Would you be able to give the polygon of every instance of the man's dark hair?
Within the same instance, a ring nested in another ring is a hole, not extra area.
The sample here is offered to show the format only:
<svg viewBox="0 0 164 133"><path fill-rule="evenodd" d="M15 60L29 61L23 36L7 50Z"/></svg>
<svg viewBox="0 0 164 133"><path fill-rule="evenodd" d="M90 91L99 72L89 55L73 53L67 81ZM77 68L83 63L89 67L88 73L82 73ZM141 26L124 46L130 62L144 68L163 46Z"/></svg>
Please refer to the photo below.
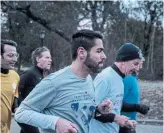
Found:
<svg viewBox="0 0 164 133"><path fill-rule="evenodd" d="M90 30L84 29L86 30L81 30L77 31L74 35L73 33L72 40L72 58L74 61L77 57L77 50L79 47L83 47L87 52L89 52L91 48L95 45L95 39L103 39L103 36L98 32Z"/></svg>
<svg viewBox="0 0 164 133"><path fill-rule="evenodd" d="M35 49L32 53L31 57L32 61L32 64L35 65L37 64L36 58L39 57L40 58L41 57L43 52L47 51L51 52L50 51L47 47L43 46L44 47L39 47Z"/></svg>
<svg viewBox="0 0 164 133"><path fill-rule="evenodd" d="M17 43L11 40L9 40L1 39L1 54L2 56L5 51L4 50L5 45L9 45L12 46L17 47Z"/></svg>

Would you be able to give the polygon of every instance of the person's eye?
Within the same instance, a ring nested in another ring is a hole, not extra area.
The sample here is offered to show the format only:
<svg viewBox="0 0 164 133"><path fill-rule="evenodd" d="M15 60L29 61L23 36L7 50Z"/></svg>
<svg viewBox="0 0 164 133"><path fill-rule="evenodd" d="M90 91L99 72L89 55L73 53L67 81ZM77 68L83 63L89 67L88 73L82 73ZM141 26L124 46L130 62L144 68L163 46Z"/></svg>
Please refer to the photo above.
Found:
<svg viewBox="0 0 164 133"><path fill-rule="evenodd" d="M97 53L101 53L103 51L101 50L97 50Z"/></svg>
<svg viewBox="0 0 164 133"><path fill-rule="evenodd" d="M138 66L140 64L138 63L134 63L135 66Z"/></svg>
<svg viewBox="0 0 164 133"><path fill-rule="evenodd" d="M19 54L18 53L14 54L10 53L11 54L6 55L11 58L15 57L18 58L19 56Z"/></svg>
<svg viewBox="0 0 164 133"><path fill-rule="evenodd" d="M13 54L8 54L9 57L13 57L15 55Z"/></svg>

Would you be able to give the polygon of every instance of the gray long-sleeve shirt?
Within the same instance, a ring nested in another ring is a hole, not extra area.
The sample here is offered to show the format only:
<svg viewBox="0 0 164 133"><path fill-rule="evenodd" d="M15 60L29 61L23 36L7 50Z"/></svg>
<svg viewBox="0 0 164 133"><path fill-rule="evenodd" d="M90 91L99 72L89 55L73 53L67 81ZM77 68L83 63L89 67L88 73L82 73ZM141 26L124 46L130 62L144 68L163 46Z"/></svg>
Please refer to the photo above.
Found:
<svg viewBox="0 0 164 133"><path fill-rule="evenodd" d="M21 104L17 111L16 110L15 117L16 121L23 123L29 124L41 128L41 132L44 133L54 133L55 131L55 126L58 119L59 118L63 118L70 121L78 126L78 133L88 133L88 126L91 118L95 109L95 100L93 82L91 77L89 76L86 78L80 78L75 75L71 70L69 66L65 68L48 76L40 82L26 98Z"/></svg>
<svg viewBox="0 0 164 133"><path fill-rule="evenodd" d="M110 99L112 102L113 103L112 112L113 113L117 115L120 115L120 113L122 105L123 96L124 92L123 79L112 67L106 67L102 72L97 75L94 81L95 87L96 103L98 104L105 100L106 99ZM94 119L92 119L90 123L90 128L89 133L118 133L119 131L119 125L114 122L110 123L111 122L105 123L103 123L98 121Z"/></svg>

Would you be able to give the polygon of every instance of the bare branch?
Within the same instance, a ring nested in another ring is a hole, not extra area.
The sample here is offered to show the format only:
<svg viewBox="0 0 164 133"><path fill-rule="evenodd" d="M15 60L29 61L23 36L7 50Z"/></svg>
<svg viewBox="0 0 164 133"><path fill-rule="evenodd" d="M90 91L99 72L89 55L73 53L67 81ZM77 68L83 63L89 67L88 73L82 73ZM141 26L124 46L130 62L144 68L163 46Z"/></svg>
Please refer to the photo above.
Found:
<svg viewBox="0 0 164 133"><path fill-rule="evenodd" d="M48 22L42 18L39 17L32 13L34 12L31 12L30 7L30 5L27 6L23 8L21 7L13 7L10 5L2 1L1 3L2 5L7 7L11 10L14 10L20 12L24 14L29 18L38 23L50 31L55 33L64 39L68 42L71 43L71 41L64 33L64 32L56 28L55 29L51 29L53 28L49 26L49 22Z"/></svg>

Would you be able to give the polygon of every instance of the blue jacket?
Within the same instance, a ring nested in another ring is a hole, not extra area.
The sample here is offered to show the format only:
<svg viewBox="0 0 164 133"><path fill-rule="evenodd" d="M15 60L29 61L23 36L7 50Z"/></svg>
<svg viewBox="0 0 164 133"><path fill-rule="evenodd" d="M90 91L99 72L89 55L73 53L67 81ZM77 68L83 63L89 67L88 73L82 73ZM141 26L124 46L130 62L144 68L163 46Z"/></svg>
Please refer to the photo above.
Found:
<svg viewBox="0 0 164 133"><path fill-rule="evenodd" d="M140 100L140 88L139 88L137 76L133 75L128 75L130 76L126 76L123 81L124 85L124 96L123 101L130 104L138 104ZM122 112L121 114L126 116L130 118L131 119L136 120L137 113L135 112Z"/></svg>

